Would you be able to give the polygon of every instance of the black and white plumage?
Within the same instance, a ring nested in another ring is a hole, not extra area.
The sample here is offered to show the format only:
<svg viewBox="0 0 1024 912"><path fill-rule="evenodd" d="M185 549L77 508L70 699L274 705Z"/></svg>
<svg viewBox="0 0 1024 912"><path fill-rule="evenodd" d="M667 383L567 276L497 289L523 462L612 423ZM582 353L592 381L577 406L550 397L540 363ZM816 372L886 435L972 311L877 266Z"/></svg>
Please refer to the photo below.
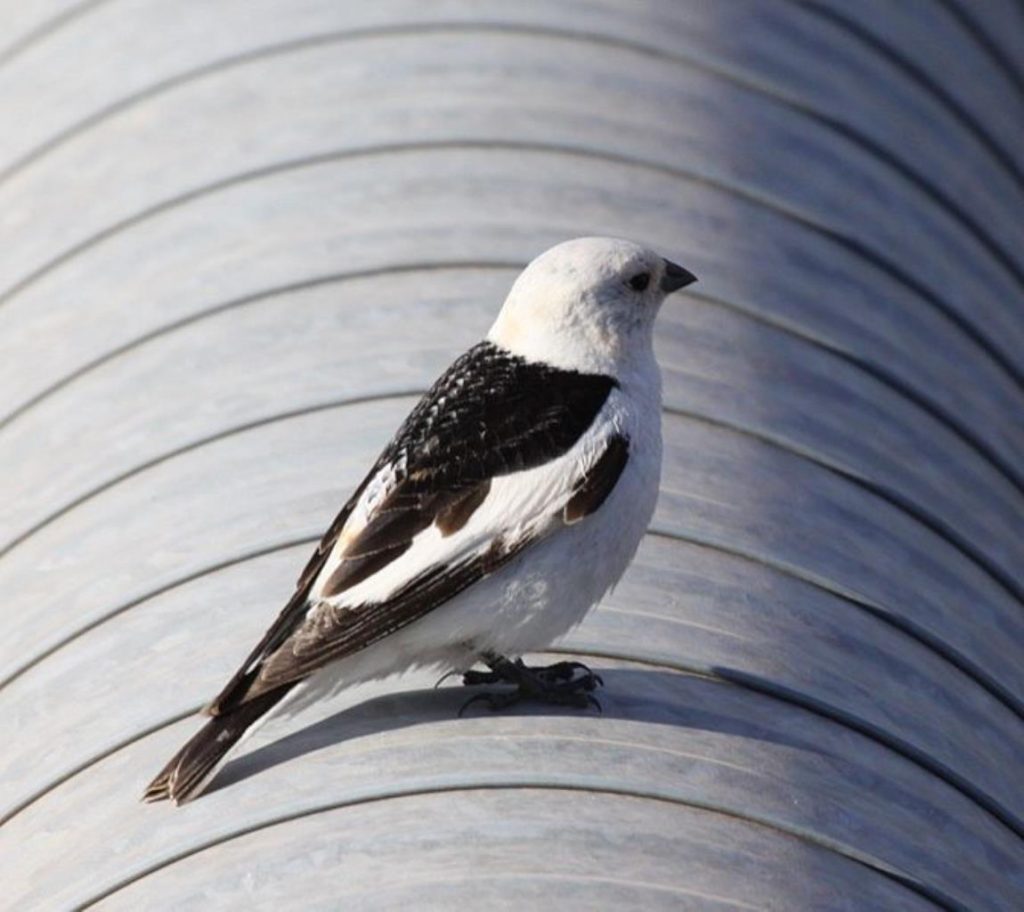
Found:
<svg viewBox="0 0 1024 912"><path fill-rule="evenodd" d="M233 745L272 709L295 708L338 688L419 666L465 670L482 656L509 656L544 647L577 623L626 570L653 511L661 468L660 376L653 353L652 325L665 295L695 280L689 272L628 241L583 237L554 247L533 261L516 281L488 337L455 361L417 405L337 517L300 576L295 593L227 686L206 709L211 718L148 786L145 799L185 801L199 793Z"/></svg>

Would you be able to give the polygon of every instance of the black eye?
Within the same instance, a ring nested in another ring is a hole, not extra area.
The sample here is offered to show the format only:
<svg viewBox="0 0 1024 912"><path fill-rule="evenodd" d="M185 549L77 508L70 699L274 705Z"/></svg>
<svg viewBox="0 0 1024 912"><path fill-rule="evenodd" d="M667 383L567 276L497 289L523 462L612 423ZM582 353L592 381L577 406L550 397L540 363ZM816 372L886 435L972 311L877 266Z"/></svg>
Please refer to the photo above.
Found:
<svg viewBox="0 0 1024 912"><path fill-rule="evenodd" d="M630 279L629 279L627 284L634 290L638 292L644 291L648 286L650 279L650 274L645 272L636 275Z"/></svg>

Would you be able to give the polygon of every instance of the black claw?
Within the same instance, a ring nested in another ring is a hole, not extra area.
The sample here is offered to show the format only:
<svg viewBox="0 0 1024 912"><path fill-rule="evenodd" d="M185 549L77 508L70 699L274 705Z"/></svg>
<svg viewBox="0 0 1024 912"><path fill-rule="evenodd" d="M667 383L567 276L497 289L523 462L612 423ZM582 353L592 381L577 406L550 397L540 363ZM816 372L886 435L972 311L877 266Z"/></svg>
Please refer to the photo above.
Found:
<svg viewBox="0 0 1024 912"><path fill-rule="evenodd" d="M593 706L600 714L603 708L591 692L604 684L603 679L582 663L573 661L560 662L546 667L528 668L521 659L511 660L489 655L484 657L490 668L489 672L469 670L463 674L463 684L469 686L509 683L516 686L516 690L481 693L464 702L457 715L461 718L471 703L485 701L493 712L524 700L528 700L585 709Z"/></svg>
<svg viewBox="0 0 1024 912"><path fill-rule="evenodd" d="M583 663L572 661L566 661L545 668L533 669L534 673L545 681L572 682L574 686L591 692L599 686L603 686L603 679ZM577 671L581 673L577 677Z"/></svg>
<svg viewBox="0 0 1024 912"><path fill-rule="evenodd" d="M495 672L491 671L486 672L473 670L471 669L462 674L462 682L464 686L476 686L480 685L501 683L504 679Z"/></svg>
<svg viewBox="0 0 1024 912"><path fill-rule="evenodd" d="M574 661L564 661L540 670L556 677L567 680L571 680L577 671L582 671L584 676L589 677L595 676L588 666L582 663Z"/></svg>

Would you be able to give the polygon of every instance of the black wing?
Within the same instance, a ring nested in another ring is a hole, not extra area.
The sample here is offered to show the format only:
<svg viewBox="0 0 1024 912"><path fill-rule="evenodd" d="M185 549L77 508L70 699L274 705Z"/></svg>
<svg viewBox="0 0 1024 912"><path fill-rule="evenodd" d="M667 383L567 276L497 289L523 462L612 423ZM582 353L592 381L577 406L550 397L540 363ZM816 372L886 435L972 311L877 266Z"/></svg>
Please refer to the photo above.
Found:
<svg viewBox="0 0 1024 912"><path fill-rule="evenodd" d="M387 483L366 524L352 541L316 595L324 599L348 589L407 551L415 535L435 522L443 532L459 529L485 497L492 478L543 465L567 452L584 435L617 383L612 377L563 370L521 358L485 341L456 360L415 407L369 473L332 524L300 576L296 591L275 622L207 711L218 714L271 688L271 681L296 680L327 660L308 647L301 662L279 660L263 674L260 667L291 637L302 629L307 648L315 632L304 626L310 590L327 563L348 520L368 488L386 476ZM434 568L406 585L383 605L372 606L330 650L332 659L358 650L420 616L489 573L524 547L526 543L508 542L496 552L478 556L456 566Z"/></svg>

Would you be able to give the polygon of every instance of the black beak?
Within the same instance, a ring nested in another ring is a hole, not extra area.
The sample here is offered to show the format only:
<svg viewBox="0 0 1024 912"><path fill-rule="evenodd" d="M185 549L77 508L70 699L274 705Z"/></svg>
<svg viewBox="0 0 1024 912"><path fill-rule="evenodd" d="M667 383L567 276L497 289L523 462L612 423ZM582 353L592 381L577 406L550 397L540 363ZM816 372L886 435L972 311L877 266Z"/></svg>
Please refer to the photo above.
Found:
<svg viewBox="0 0 1024 912"><path fill-rule="evenodd" d="M666 270L661 282L661 289L667 294L671 293L689 285L697 281L697 278L689 271L670 261L665 260Z"/></svg>

